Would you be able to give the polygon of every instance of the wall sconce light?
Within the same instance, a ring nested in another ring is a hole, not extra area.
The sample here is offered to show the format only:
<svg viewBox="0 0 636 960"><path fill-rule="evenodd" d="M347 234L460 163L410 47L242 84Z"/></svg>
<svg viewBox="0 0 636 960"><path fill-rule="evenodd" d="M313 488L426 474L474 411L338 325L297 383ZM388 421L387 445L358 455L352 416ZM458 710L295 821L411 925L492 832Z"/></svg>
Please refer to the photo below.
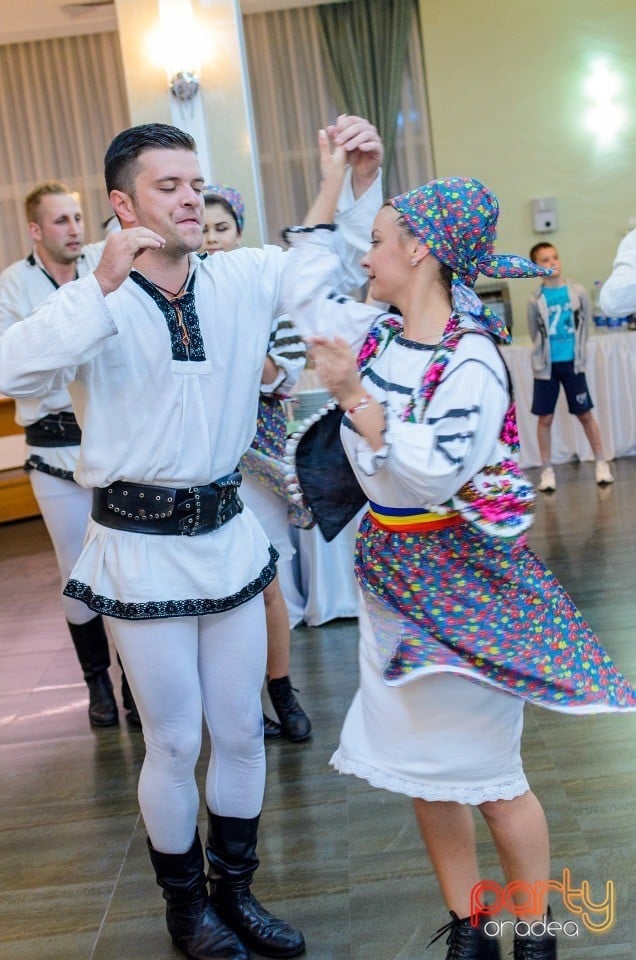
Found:
<svg viewBox="0 0 636 960"><path fill-rule="evenodd" d="M626 108L621 104L622 79L619 73L602 57L591 63L584 85L584 89L588 99L588 108L584 116L585 125L595 138L598 145L602 147L612 146L619 133L625 129L628 120Z"/></svg>
<svg viewBox="0 0 636 960"><path fill-rule="evenodd" d="M204 42L203 32L197 24L193 12L191 0L159 0L159 26L151 42L155 52L154 57L165 66L170 91L179 104L191 103L199 90L201 69L203 60Z"/></svg>
<svg viewBox="0 0 636 960"><path fill-rule="evenodd" d="M195 73L188 71L180 71L171 77L170 82L170 90L177 100L183 103L186 103L192 100L198 91L199 87L199 80Z"/></svg>

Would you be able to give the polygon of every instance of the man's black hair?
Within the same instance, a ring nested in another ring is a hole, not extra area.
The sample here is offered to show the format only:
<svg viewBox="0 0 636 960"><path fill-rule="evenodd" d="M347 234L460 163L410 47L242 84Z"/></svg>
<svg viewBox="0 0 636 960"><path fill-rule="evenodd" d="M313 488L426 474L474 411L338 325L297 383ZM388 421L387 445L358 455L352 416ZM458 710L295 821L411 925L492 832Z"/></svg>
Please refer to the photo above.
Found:
<svg viewBox="0 0 636 960"><path fill-rule="evenodd" d="M134 194L137 158L145 151L156 149L184 149L196 152L196 143L190 135L174 126L161 123L150 123L129 128L116 135L108 148L104 160L104 168L106 187L108 194L113 190L119 190L131 196Z"/></svg>

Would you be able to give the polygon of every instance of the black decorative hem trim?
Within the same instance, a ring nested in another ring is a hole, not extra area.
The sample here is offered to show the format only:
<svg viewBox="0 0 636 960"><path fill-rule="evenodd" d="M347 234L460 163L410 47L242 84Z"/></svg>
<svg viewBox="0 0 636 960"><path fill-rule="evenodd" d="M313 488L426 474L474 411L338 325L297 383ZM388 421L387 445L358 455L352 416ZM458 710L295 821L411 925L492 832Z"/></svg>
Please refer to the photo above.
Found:
<svg viewBox="0 0 636 960"><path fill-rule="evenodd" d="M333 223L329 223L325 224L317 224L313 226L296 226L284 228L281 232L282 239L289 243L291 235L301 233L311 233L320 230L326 230L332 232L337 231L337 225Z"/></svg>
<svg viewBox="0 0 636 960"><path fill-rule="evenodd" d="M279 555L275 548L270 544L269 548L270 560L257 577L233 595L219 599L199 599L155 601L136 603L128 603L94 594L89 585L73 579L69 580L63 592L64 595L83 602L92 610L102 615L117 619L134 620L159 619L178 617L191 617L219 613L232 609L248 601L263 591L274 578L276 574L276 565Z"/></svg>
<svg viewBox="0 0 636 960"><path fill-rule="evenodd" d="M32 455L25 461L23 469L27 473L34 470L75 483L73 472L60 468L54 467L48 464L38 455Z"/></svg>

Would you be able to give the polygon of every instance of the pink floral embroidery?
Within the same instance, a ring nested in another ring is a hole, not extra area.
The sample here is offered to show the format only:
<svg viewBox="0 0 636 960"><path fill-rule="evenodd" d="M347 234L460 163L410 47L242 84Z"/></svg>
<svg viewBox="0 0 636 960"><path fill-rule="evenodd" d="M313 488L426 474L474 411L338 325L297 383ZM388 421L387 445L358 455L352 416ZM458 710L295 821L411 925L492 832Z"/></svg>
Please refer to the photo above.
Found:
<svg viewBox="0 0 636 960"><path fill-rule="evenodd" d="M359 352L357 360L359 369L363 366L367 360L375 355L379 344L379 338L375 335L375 331L371 331L368 335Z"/></svg>
<svg viewBox="0 0 636 960"><path fill-rule="evenodd" d="M358 354L357 361L358 369L362 370L367 366L369 361L380 354L397 334L401 333L403 327L402 320L387 313L380 318L378 324L370 330Z"/></svg>

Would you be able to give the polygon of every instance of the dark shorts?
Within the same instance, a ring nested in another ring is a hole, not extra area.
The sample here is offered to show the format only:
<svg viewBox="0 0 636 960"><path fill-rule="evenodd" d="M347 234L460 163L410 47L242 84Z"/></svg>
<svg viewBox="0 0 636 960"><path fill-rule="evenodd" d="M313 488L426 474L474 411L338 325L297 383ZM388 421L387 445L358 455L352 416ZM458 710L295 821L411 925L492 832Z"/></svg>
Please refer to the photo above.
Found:
<svg viewBox="0 0 636 960"><path fill-rule="evenodd" d="M584 373L575 373L573 361L552 363L551 378L547 380L534 379L532 408L531 413L538 416L547 416L553 414L556 406L560 387L562 385L566 395L569 412L575 415L580 415L592 409L593 405Z"/></svg>

